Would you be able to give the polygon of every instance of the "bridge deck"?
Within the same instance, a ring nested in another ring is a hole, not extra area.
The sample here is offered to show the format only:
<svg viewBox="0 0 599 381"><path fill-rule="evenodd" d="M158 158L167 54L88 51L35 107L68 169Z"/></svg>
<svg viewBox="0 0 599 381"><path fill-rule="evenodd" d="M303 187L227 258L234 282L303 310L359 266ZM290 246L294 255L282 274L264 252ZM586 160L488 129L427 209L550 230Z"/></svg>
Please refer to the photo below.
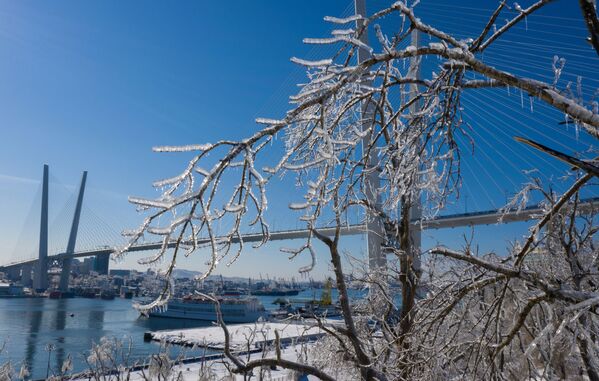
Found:
<svg viewBox="0 0 599 381"><path fill-rule="evenodd" d="M519 211L513 210L503 214L496 210L441 216L428 220L412 221L412 225L422 230L433 229L452 228L464 226L484 225L532 220L540 217L543 211L537 204L523 209ZM91 250L75 252L69 255L62 253L47 257L51 259L76 258L101 255L107 255L113 253L113 248L108 247ZM271 232L269 241L273 241L306 238L307 230L301 229ZM599 197L582 200L579 205L580 212L587 213L599 209ZM162 242L136 244L130 248L129 252L156 250L162 247ZM367 231L364 224L346 226L340 230L342 235L350 235L363 234ZM244 242L260 242L264 237L259 233L251 233L242 236ZM0 266L0 270L27 264L36 263L36 258ZM322 234L330 236L334 234L335 228L326 227L318 229ZM198 240L198 244L204 244L210 241L206 238ZM231 242L238 243L239 239L235 237ZM175 241L168 246L175 247Z"/></svg>

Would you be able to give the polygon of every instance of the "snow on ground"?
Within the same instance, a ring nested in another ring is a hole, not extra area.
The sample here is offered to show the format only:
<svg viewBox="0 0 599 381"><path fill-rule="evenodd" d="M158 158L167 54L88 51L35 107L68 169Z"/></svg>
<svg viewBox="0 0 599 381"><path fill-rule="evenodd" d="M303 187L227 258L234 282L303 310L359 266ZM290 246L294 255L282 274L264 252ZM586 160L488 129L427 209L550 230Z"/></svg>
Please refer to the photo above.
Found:
<svg viewBox="0 0 599 381"><path fill-rule="evenodd" d="M258 323L246 324L228 325L228 329L230 334L230 346L233 351L245 351L262 347L266 344L274 342L275 338L275 331L278 331L281 343L284 344L313 340L325 334L319 327L311 324L282 323L264 322L256 322ZM223 330L220 326L198 328L149 332L152 340L165 342L170 344L203 347L220 350L224 349L225 336Z"/></svg>
<svg viewBox="0 0 599 381"><path fill-rule="evenodd" d="M233 374L228 370L232 367L230 361L224 358L215 360L194 362L183 364L179 363L172 366L157 367L152 365L135 370L129 371L123 369L120 374L89 376L81 376L72 378L73 381L93 380L98 379L106 381L113 381L126 379L132 381L158 380L179 381L208 381L225 380L230 381L253 380L278 381L297 380L299 375L292 371L280 368L275 369L265 368L255 368L251 377L238 374ZM307 347L313 344L303 344L305 345L287 346L281 350L281 358L290 361L299 361L306 352ZM275 358L275 353L271 350L238 355L243 362L253 361L261 358ZM309 375L309 381L318 379Z"/></svg>
<svg viewBox="0 0 599 381"><path fill-rule="evenodd" d="M228 369L231 363L227 360L221 359L216 361L194 363L178 365L172 368L170 376L173 380L189 381L208 380L229 380L234 381L248 380L247 376L236 374L232 374ZM297 375L292 371L280 368L274 369L262 369L256 368L253 372L254 377L248 379L252 380L278 381L297 380ZM300 347L291 346L281 350L281 357L286 360L294 361L298 361L298 351L301 351ZM141 370L131 374L130 381L140 381L150 379L156 379L155 374L150 375L149 369L145 369L145 377ZM270 358L275 357L274 353L269 351L268 353L254 353L250 355L240 356L244 362L260 359L262 356ZM310 380L317 380L317 378L309 377Z"/></svg>

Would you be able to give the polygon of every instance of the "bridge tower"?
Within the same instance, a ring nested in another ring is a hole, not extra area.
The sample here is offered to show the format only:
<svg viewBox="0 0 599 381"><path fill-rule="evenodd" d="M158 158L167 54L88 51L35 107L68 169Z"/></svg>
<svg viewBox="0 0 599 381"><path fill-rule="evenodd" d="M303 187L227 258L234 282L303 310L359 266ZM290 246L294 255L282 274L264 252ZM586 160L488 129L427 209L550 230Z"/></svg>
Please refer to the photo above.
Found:
<svg viewBox="0 0 599 381"><path fill-rule="evenodd" d="M383 251L382 247L384 242L385 233L382 219L375 212L369 211L366 214L367 244L368 258L370 269L382 269L386 267L386 256ZM377 192L380 187L380 179L376 171L371 171L367 176L365 187L367 201L372 205L380 208L381 204L380 197ZM362 130L368 130L370 125L374 123L374 109L375 105L371 102L361 104L361 116ZM366 7L365 0L354 0L355 14L366 17ZM358 63L361 63L369 59L371 55L368 50L361 46L359 46L357 55ZM362 149L365 150L371 139L372 131L365 136L362 142ZM364 30L360 37L360 41L368 46L368 35L367 30ZM367 160L370 167L374 165L374 157L371 155ZM357 21L357 28L362 27L364 22L362 18ZM365 83L366 87L372 83Z"/></svg>
<svg viewBox="0 0 599 381"><path fill-rule="evenodd" d="M98 254L95 258L94 263L94 271L98 272L98 274L103 275L107 275L109 274L109 270L110 254L106 253L102 254Z"/></svg>
<svg viewBox="0 0 599 381"><path fill-rule="evenodd" d="M33 265L31 264L26 264L20 267L21 273L21 284L26 287L31 287L32 285L32 273Z"/></svg>
<svg viewBox="0 0 599 381"><path fill-rule="evenodd" d="M85 188L87 175L87 171L84 171L82 177L77 199L76 206L73 218L68 242L65 254L68 256L63 259L59 288L60 291L64 292L68 291L69 279L71 269L72 259L71 255L74 254L82 206L83 199Z"/></svg>
<svg viewBox="0 0 599 381"><path fill-rule="evenodd" d="M382 219L376 213L367 212L367 235L369 263L370 268L386 268L386 257L382 248L384 241L385 232ZM369 203L381 207L380 197L376 192L380 185L380 180L376 171L371 171L367 178L366 191L366 196ZM420 268L421 234L421 226L412 226L410 236L415 254L414 263L418 272ZM370 103L362 106L362 118L363 130L367 129L374 120L374 104ZM422 206L419 194L417 199L411 207L410 212L410 219L419 221L422 216ZM413 57L410 62L409 77L420 78L420 57ZM354 0L355 14L366 17L366 0ZM363 47L358 47L358 64L366 61L371 55L369 51ZM411 35L412 45L419 47L419 30L414 30ZM368 46L368 31L364 29L359 40ZM419 87L416 83L410 86L410 95L415 96L419 91ZM420 102L415 102L411 108L411 113L417 113L420 108ZM360 18L357 22L357 28L362 27L364 21ZM369 156L368 163L372 168L374 158ZM369 135L363 140L363 144L370 141ZM366 87L371 83L365 83Z"/></svg>
<svg viewBox="0 0 599 381"><path fill-rule="evenodd" d="M413 267L417 272L421 272L421 266L420 259L422 235L421 228L421 224L417 223L410 228L410 238L413 249ZM421 221L422 217L422 207L421 194L418 192L412 205L410 207L410 221ZM408 77L420 79L421 67L421 56L413 56L410 61L410 65L408 73ZM417 48L420 47L420 32L418 29L414 29L411 33L411 45ZM416 114L422 109L422 100L420 99L412 104L410 111L412 115ZM409 95L412 98L418 95L420 91L420 85L414 83L410 85Z"/></svg>
<svg viewBox="0 0 599 381"><path fill-rule="evenodd" d="M34 279L33 283L34 289L41 291L48 289L48 184L49 168L46 163L43 168L42 197L40 225L39 250L39 253L34 275Z"/></svg>

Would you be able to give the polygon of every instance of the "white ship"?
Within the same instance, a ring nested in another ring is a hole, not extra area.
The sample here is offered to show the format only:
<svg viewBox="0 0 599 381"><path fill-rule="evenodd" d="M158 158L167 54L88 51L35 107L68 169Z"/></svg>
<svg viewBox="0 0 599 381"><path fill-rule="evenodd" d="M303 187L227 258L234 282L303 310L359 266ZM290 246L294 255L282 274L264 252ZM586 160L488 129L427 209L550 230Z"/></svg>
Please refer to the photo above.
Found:
<svg viewBox="0 0 599 381"><path fill-rule="evenodd" d="M211 321L217 321L216 306L213 301L194 294L193 296L187 296L181 299L175 299L168 301L167 310L151 312L148 316L153 317L185 319ZM261 302L255 297L221 296L219 300L220 307L223 319L225 323L244 323L255 322L261 318L266 318L267 314L265 309Z"/></svg>

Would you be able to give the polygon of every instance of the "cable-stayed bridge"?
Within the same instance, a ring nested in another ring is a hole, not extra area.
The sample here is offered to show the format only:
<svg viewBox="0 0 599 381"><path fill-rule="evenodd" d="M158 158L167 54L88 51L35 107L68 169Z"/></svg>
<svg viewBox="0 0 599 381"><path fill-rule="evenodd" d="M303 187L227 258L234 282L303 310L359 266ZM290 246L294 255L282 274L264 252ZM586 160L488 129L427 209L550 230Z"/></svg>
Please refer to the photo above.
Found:
<svg viewBox="0 0 599 381"><path fill-rule="evenodd" d="M72 262L74 258L94 257L94 270L101 274L108 274L110 255L113 251L114 242L94 248L76 250L77 237L79 229L87 176L87 172L83 172L80 186L78 191L66 248L50 255L48 251L49 244L48 225L48 205L49 201L48 190L49 167L44 165L42 187L38 253L35 258L19 259L6 262L0 266L0 271L5 273L11 280L19 281L26 286L32 286L39 291L47 289L49 284L49 267L53 265L61 268L59 287L60 291L67 291ZM415 219L411 222L416 233L416 242L420 242L420 234L422 230L431 229L453 228L457 227L526 221L538 218L542 215L543 211L539 205L533 205L520 210L510 210L506 212L498 210L490 210L441 216L430 219ZM269 240L273 241L305 238L309 232L305 229L275 231L270 233ZM340 230L342 235L367 234L366 224L347 225ZM129 252L156 250L162 248L162 241L136 244L130 248ZM580 212L587 212L599 209L599 197L582 200L579 205ZM242 235L244 242L260 242L263 238L262 234L257 233ZM334 235L335 228L326 227L318 229L323 235ZM369 258L378 258L381 253L369 253ZM198 240L198 244L209 243L208 238ZM174 247L177 243L171 242L168 247ZM234 243L239 238L233 238Z"/></svg>

